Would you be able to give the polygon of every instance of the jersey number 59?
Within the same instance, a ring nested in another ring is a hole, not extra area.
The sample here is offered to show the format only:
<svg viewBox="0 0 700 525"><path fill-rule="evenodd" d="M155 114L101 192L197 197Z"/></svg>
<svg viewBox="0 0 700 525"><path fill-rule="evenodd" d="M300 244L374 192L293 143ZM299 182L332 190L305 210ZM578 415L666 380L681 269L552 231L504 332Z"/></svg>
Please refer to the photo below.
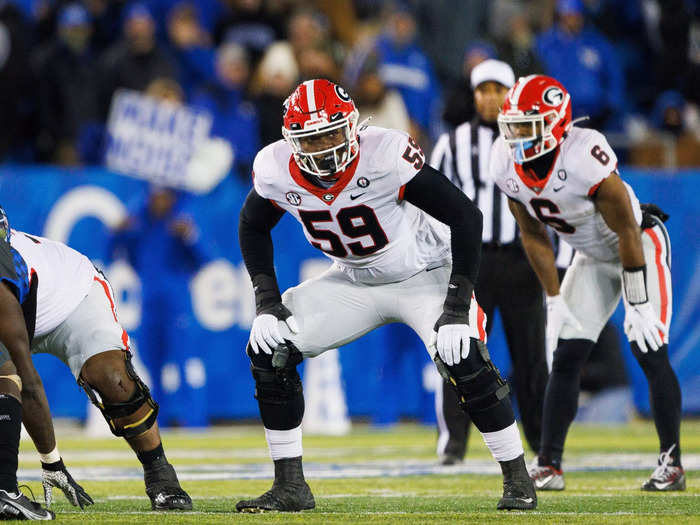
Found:
<svg viewBox="0 0 700 525"><path fill-rule="evenodd" d="M373 209L364 204L340 209L335 219L344 235L351 238L356 239L367 236L371 237L373 244L364 247L361 241L351 242L344 245L339 236L332 231L317 228L316 223L333 222L333 218L329 210L313 211L299 210L300 217L309 235L315 239L326 241L331 246L324 248L321 243L311 242L313 246L332 256L341 258L348 256L348 249L354 256L365 256L376 252L388 244L388 239L379 222Z"/></svg>

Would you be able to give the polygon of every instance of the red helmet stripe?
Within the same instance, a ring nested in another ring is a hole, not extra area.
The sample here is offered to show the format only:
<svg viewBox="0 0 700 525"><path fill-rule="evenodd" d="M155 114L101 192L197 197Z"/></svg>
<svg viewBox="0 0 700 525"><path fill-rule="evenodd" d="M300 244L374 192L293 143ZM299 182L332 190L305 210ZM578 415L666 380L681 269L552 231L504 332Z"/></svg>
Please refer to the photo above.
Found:
<svg viewBox="0 0 700 525"><path fill-rule="evenodd" d="M308 80L303 83L306 93L306 102L309 114L317 111L315 91L315 80Z"/></svg>

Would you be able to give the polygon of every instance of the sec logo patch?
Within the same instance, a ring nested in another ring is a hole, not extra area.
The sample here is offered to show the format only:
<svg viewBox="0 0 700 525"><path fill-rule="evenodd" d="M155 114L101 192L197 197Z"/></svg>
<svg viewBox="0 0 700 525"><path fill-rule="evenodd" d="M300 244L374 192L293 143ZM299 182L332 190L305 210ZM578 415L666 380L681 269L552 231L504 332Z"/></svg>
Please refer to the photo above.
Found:
<svg viewBox="0 0 700 525"><path fill-rule="evenodd" d="M301 196L296 192L292 191L285 193L285 196L287 200L291 205L295 206L299 206L301 203Z"/></svg>

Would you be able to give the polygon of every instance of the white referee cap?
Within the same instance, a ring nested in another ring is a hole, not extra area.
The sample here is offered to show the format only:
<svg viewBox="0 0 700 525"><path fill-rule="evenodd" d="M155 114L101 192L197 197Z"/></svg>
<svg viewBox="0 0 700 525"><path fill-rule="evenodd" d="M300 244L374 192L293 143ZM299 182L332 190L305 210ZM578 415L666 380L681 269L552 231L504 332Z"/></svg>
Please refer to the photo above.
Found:
<svg viewBox="0 0 700 525"><path fill-rule="evenodd" d="M493 59L487 59L473 68L471 74L471 86L473 90L480 84L487 81L492 81L497 82L510 89L515 84L515 77L512 68L505 62Z"/></svg>

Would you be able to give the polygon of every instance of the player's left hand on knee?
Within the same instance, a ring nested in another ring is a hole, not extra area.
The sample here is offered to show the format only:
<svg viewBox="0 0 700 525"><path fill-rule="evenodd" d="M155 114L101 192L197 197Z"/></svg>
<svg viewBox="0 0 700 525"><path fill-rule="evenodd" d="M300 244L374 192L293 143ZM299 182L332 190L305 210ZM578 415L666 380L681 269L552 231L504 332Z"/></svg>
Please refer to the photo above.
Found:
<svg viewBox="0 0 700 525"><path fill-rule="evenodd" d="M70 503L74 506L78 506L82 509L86 506L94 504L93 500L81 486L75 481L67 470L62 459L53 463L42 463L42 484L45 498L46 506L49 507L53 500L53 487L59 488L63 492Z"/></svg>
<svg viewBox="0 0 700 525"><path fill-rule="evenodd" d="M260 312L254 321L251 329L249 341L253 351L257 354L260 350L271 355L277 346L285 344L285 340L280 331L279 326L280 321L285 323L292 334L298 334L299 330L297 323L289 309L281 303L277 304Z"/></svg>
<svg viewBox="0 0 700 525"><path fill-rule="evenodd" d="M453 365L468 357L470 348L470 329L468 324L462 319L457 319L447 313L443 313L436 323L431 337L430 346L434 347L441 358L447 365Z"/></svg>
<svg viewBox="0 0 700 525"><path fill-rule="evenodd" d="M666 328L657 315L651 303L647 302L631 305L626 303L626 313L624 323L625 332L630 342L636 342L641 352L647 353L649 348L654 351L658 350L663 344L662 334L666 335Z"/></svg>

